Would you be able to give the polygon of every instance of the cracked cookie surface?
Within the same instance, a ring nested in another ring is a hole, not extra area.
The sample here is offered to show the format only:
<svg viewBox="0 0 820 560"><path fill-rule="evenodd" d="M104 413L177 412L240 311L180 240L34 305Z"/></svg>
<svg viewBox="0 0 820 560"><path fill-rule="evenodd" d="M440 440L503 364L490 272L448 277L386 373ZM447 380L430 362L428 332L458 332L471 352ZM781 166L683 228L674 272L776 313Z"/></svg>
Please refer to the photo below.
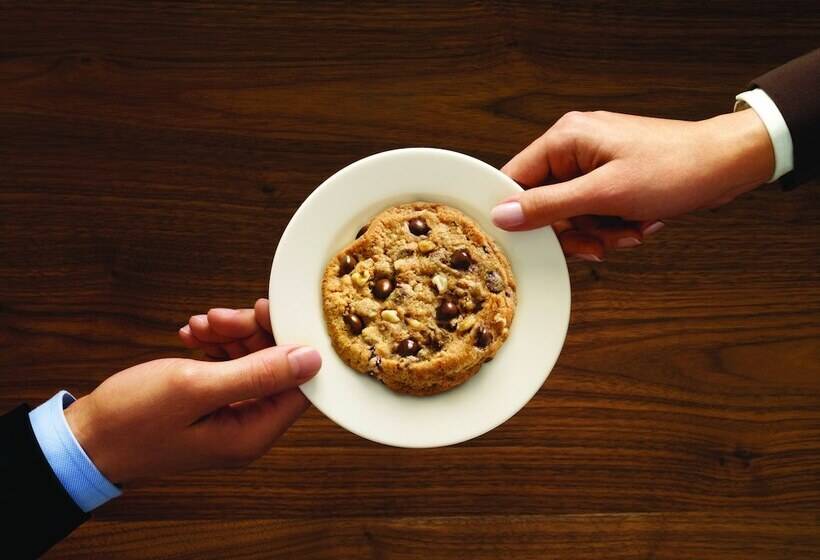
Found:
<svg viewBox="0 0 820 560"><path fill-rule="evenodd" d="M323 277L322 290L325 319L334 348L343 361L359 372L372 375L397 392L421 396L442 392L465 382L493 357L508 336L516 305L516 288L509 262L494 242L473 221L457 210L441 204L417 202L389 208L375 217L360 236L331 260Z"/></svg>

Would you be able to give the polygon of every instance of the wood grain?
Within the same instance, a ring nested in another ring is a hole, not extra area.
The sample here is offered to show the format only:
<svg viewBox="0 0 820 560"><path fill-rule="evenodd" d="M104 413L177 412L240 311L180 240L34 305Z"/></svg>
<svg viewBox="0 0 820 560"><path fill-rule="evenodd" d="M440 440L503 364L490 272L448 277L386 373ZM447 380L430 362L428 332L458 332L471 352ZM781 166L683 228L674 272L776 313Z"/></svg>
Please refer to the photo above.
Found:
<svg viewBox="0 0 820 560"><path fill-rule="evenodd" d="M110 374L139 361L184 353L174 331L191 315L215 306L245 306L266 293L270 259L289 217L314 187L337 169L365 155L399 146L432 145L462 151L499 166L566 111L600 109L695 120L729 110L734 95L754 76L818 45L820 14L815 2L491 2L404 3L298 2L134 3L112 1L0 3L0 409L43 400L62 387L82 395ZM572 264L572 318L566 346L547 383L528 406L502 427L474 441L446 449L416 451L385 448L357 438L311 410L268 455L244 470L193 473L151 482L102 507L92 520L50 553L50 558L343 558L806 558L820 556L820 186L817 181L790 193L766 186L719 210L679 218L639 249L615 254L603 265Z"/></svg>

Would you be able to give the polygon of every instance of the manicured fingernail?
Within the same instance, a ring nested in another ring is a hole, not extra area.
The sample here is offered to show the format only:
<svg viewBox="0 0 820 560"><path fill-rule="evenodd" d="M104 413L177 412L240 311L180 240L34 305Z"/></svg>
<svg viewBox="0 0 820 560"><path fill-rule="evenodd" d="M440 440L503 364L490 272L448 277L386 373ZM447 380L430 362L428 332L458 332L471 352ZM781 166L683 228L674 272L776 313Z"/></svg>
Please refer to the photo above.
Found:
<svg viewBox="0 0 820 560"><path fill-rule="evenodd" d="M179 329L179 332L188 335L192 335L191 330L189 325L185 325Z"/></svg>
<svg viewBox="0 0 820 560"><path fill-rule="evenodd" d="M581 259L585 261L596 262L602 262L602 259L596 255L592 254L575 254L574 256Z"/></svg>
<svg viewBox="0 0 820 560"><path fill-rule="evenodd" d="M615 245L619 248L632 248L637 246L641 244L641 240L637 238L631 237L624 238L620 238Z"/></svg>
<svg viewBox="0 0 820 560"><path fill-rule="evenodd" d="M656 221L646 227L643 231L643 235L651 235L655 233L664 227L665 223L661 221Z"/></svg>
<svg viewBox="0 0 820 560"><path fill-rule="evenodd" d="M297 347L289 352L287 356L288 362L295 378L300 384L312 378L320 368L321 364L321 357L317 351L308 347Z"/></svg>
<svg viewBox="0 0 820 560"><path fill-rule="evenodd" d="M522 207L520 203L516 201L511 201L495 206L491 212L491 219L496 226L504 228L516 227L524 223L524 216Z"/></svg>

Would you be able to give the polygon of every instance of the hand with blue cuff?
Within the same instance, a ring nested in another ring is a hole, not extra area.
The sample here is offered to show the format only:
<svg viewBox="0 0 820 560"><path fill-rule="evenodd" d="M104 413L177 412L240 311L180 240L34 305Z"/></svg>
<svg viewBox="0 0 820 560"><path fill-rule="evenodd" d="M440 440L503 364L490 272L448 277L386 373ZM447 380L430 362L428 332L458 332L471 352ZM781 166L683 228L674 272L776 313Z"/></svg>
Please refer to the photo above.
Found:
<svg viewBox="0 0 820 560"><path fill-rule="evenodd" d="M274 346L267 300L258 300L254 309L211 309L207 315L194 315L178 334L186 346L203 350L208 356L224 361L203 361L181 358L160 359L131 367L108 378L91 393L77 400L64 390L31 411L25 403L0 417L0 492L15 514L6 526L11 539L7 544L21 559L38 556L86 520L90 512L121 493L120 487L141 480L194 469L243 465L262 455L309 405L297 386L316 375L322 360L315 350L302 346Z"/></svg>
<svg viewBox="0 0 820 560"><path fill-rule="evenodd" d="M111 481L126 485L134 481L194 469L243 465L264 454L281 434L298 418L309 404L297 387L315 375L322 363L318 353L310 348L290 345L273 347L266 301L261 299L254 310L213 309L207 316L195 316L179 335L188 346L201 347L209 354L219 357L230 355L230 361L206 362L180 358L159 359L129 368L108 378L90 394L80 399L65 410L66 420L77 439L97 468Z"/></svg>

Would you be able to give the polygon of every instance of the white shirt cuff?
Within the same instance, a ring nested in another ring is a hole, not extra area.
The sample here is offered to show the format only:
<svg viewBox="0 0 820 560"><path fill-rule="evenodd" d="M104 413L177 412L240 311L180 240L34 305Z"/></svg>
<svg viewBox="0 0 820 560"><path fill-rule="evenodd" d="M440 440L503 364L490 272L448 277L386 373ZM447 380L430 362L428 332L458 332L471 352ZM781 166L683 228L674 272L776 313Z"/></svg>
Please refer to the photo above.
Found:
<svg viewBox="0 0 820 560"><path fill-rule="evenodd" d="M775 163L775 168L772 176L768 182L774 182L784 175L792 171L794 167L793 158L793 147L791 134L783 117L776 105L764 90L758 88L740 93L736 97L734 111L749 108L755 111L763 123L769 134L774 149Z"/></svg>

